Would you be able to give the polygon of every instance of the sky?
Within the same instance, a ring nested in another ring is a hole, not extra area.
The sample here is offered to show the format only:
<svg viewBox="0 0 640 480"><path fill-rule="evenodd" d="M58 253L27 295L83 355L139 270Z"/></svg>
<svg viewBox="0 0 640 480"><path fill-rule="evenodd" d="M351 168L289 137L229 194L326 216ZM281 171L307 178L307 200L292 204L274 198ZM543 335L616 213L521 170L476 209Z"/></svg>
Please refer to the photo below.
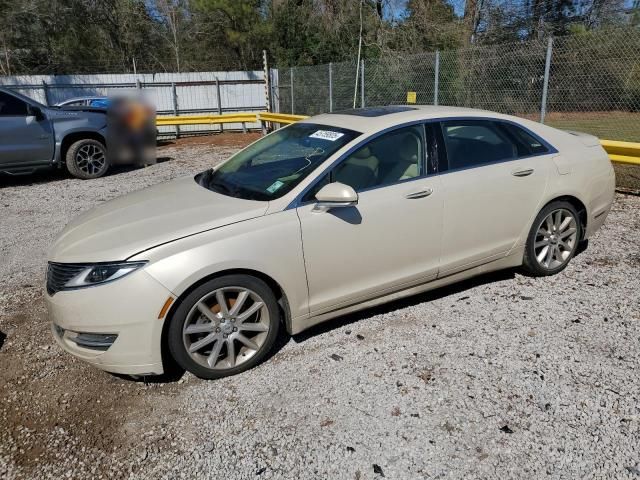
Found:
<svg viewBox="0 0 640 480"><path fill-rule="evenodd" d="M405 12L408 0L387 0L387 7L385 15L388 19L401 19ZM460 17L464 14L465 0L447 0L447 2L453 6L455 14ZM502 0L506 3L517 4L519 3L523 4L527 0ZM634 0L624 0L624 8L632 8Z"/></svg>

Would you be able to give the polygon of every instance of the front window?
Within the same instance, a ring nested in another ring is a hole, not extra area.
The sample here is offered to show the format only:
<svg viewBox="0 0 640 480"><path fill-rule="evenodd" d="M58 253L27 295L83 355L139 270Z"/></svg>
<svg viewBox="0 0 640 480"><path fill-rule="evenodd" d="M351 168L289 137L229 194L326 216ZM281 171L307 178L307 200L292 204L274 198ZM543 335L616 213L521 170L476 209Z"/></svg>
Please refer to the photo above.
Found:
<svg viewBox="0 0 640 480"><path fill-rule="evenodd" d="M277 131L242 150L217 169L204 172L195 177L199 184L209 189L222 194L250 200L268 201L279 198L293 189L319 165L341 148L361 134L357 132L331 126L307 123L298 123Z"/></svg>
<svg viewBox="0 0 640 480"><path fill-rule="evenodd" d="M306 194L303 198L303 202L313 201L318 191L328 183L337 182L350 186L357 192L392 185L424 175L423 159L424 155L424 129L422 125L414 125L394 130L378 137L360 147L348 156L331 171L319 180Z"/></svg>
<svg viewBox="0 0 640 480"><path fill-rule="evenodd" d="M0 116L28 116L28 111L27 104L23 101L13 96L3 92L0 92Z"/></svg>

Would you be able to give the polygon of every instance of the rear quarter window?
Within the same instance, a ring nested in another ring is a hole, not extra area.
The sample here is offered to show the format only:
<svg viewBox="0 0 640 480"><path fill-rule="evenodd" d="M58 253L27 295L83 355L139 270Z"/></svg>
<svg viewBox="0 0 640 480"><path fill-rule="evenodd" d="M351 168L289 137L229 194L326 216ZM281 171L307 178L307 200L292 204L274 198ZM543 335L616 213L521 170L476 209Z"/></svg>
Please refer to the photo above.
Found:
<svg viewBox="0 0 640 480"><path fill-rule="evenodd" d="M499 122L500 127L506 131L508 135L512 137L518 150L518 157L543 154L550 152L549 151L548 147L541 142L541 141L524 129L513 124L504 122Z"/></svg>

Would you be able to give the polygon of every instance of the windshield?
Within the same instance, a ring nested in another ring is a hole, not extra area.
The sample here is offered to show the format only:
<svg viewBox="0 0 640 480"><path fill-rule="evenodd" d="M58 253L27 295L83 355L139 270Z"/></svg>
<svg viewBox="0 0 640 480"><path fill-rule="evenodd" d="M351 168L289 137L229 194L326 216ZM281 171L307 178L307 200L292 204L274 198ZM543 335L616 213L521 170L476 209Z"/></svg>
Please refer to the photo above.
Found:
<svg viewBox="0 0 640 480"><path fill-rule="evenodd" d="M266 201L276 199L288 193L316 168L330 156L358 136L358 132L330 126L306 123L296 123L273 133L242 150L217 169L204 172L196 176L196 181L206 188L225 195L252 200Z"/></svg>

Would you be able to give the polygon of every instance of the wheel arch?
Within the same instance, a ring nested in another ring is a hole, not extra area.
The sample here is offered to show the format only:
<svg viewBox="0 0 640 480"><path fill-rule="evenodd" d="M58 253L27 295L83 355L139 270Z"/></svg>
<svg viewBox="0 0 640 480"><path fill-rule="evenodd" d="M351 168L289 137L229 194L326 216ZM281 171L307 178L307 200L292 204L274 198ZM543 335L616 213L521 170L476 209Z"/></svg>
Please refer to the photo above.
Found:
<svg viewBox="0 0 640 480"><path fill-rule="evenodd" d="M255 277L265 282L274 294L281 309L283 322L288 333L291 333L292 325L289 305L285 291L277 281L270 276L262 272L247 268L235 268L231 269L221 270L203 277L188 287L174 300L165 317L161 337L161 352L163 364L166 370L167 362L174 362L169 351L167 339L169 326L175 312L183 300L195 289L201 285L213 279L228 275L236 275L240 274Z"/></svg>
<svg viewBox="0 0 640 480"><path fill-rule="evenodd" d="M75 131L71 132L64 136L61 142L59 151L58 156L58 160L60 165L64 164L66 155L68 150L72 144L79 140L90 139L98 141L103 144L106 149L106 140L103 135L98 132L94 131Z"/></svg>
<svg viewBox="0 0 640 480"><path fill-rule="evenodd" d="M575 208L578 213L579 218L581 225L581 235L580 240L584 239L586 232L588 219L587 208L583 201L577 197L572 195L561 195L553 198L544 204L539 210L539 212L545 208L550 204L554 202L561 201L565 201L571 204Z"/></svg>

